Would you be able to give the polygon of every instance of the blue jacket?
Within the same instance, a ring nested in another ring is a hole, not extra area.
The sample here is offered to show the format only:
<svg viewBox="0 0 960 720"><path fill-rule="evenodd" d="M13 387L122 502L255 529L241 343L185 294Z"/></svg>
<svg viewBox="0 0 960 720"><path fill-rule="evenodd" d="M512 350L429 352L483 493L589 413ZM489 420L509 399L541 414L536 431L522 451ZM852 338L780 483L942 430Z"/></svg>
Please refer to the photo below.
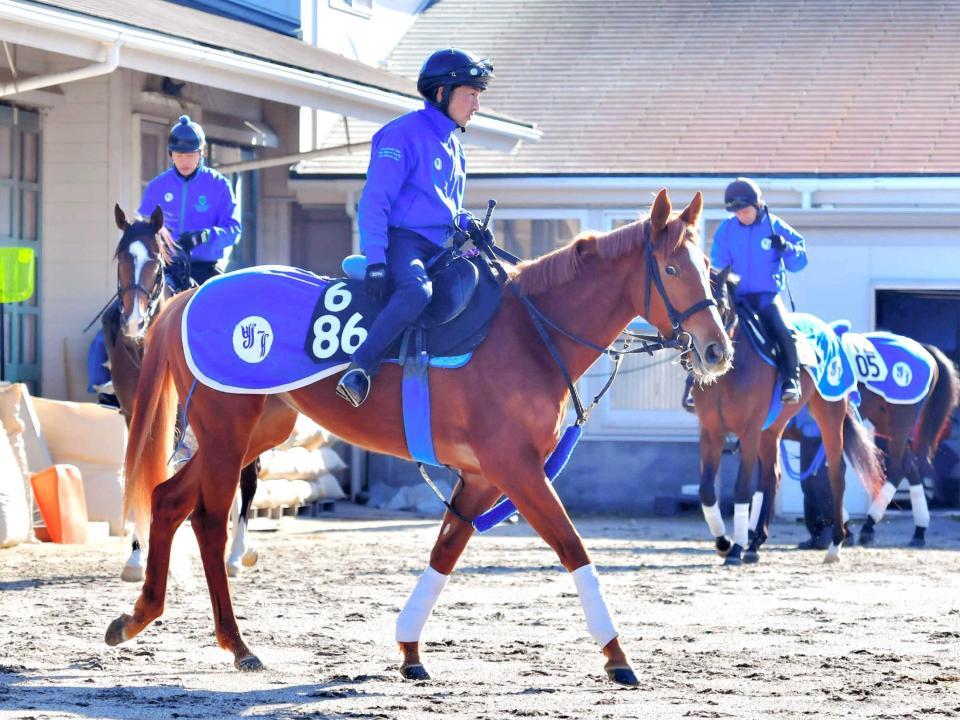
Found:
<svg viewBox="0 0 960 720"><path fill-rule="evenodd" d="M466 177L466 161L460 142L454 133L457 124L433 106L425 105L424 109L408 113L388 123L373 138L366 181L358 207L358 221L361 251L366 255L369 264L383 263L389 239L388 228L404 228L418 233L439 246L444 245L452 232L454 223L461 210Z"/></svg>
<svg viewBox="0 0 960 720"><path fill-rule="evenodd" d="M715 231L711 252L711 264L719 270L729 265L741 279L738 289L739 293L779 293L784 285L784 270L796 272L804 268L807 262L804 239L790 226L775 215L764 209L752 225L746 227L734 216L723 221ZM781 254L772 248L768 239L773 234L782 235L788 244Z"/></svg>
<svg viewBox="0 0 960 720"><path fill-rule="evenodd" d="M197 171L187 180L173 167L154 178L146 188L138 211L141 216L148 217L158 205L163 209L165 225L175 239L183 232L207 229L211 232L209 239L192 250L191 258L198 261L215 262L222 260L230 248L239 241L241 233L240 210L235 200L232 188L228 180L217 171L207 167L201 162Z"/></svg>

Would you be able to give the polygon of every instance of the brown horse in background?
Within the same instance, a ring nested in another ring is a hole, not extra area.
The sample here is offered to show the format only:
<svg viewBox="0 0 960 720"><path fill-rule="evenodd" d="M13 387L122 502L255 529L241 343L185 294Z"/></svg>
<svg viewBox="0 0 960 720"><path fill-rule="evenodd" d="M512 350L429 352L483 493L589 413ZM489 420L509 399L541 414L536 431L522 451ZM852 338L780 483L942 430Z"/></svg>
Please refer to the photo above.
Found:
<svg viewBox="0 0 960 720"><path fill-rule="evenodd" d="M841 458L846 451L871 498L884 481L876 449L846 400L828 402L817 392L809 373L801 373L802 398L799 404L784 404L778 416L768 428L763 429L777 381L777 370L763 360L743 333L732 299L737 284L727 268L720 272L711 270L711 284L727 332L735 347L734 368L713 384L695 386L693 392L696 412L700 421L700 446L701 472L699 492L705 519L726 566L759 561L759 546L767 539L769 519L780 480L780 441L787 423L806 404L820 429L828 463L831 492L834 502L832 543L824 559L825 563L837 561L844 534L842 499L845 487ZM727 538L717 499L716 480L727 433L734 433L740 441L740 463L735 489L734 538ZM760 464L758 493L754 495L753 519L750 518L751 485L758 460ZM751 540L748 526L755 523L756 528Z"/></svg>
<svg viewBox="0 0 960 720"><path fill-rule="evenodd" d="M924 344L924 348L933 358L935 371L928 393L918 402L911 404L892 403L870 390L862 382L859 386L862 399L859 412L874 425L876 435L888 439L887 481L872 503L859 537L860 544L867 545L875 541L875 525L880 522L903 477L907 476L911 491L911 506L915 522L915 532L909 543L913 547L925 547L925 531L929 524L929 515L919 464L928 469L943 432L960 400L960 378L952 361L934 345Z"/></svg>
<svg viewBox="0 0 960 720"><path fill-rule="evenodd" d="M135 394L142 368L145 338L152 323L175 293L167 281L165 273L178 251L177 245L164 225L164 217L160 207L155 208L149 219L130 223L118 203L114 209L115 222L122 235L114 255L117 265L117 302L108 307L102 319L104 342L109 360L113 388L128 429L132 417ZM257 466L252 464L244 468L241 477L242 502L234 511L234 542L228 567L233 575L238 574L240 563L250 566L257 562L257 553L246 545L246 522L249 506L257 488ZM123 568L121 578L130 583L144 580L144 562L139 541L134 534L130 555Z"/></svg>
<svg viewBox="0 0 960 720"><path fill-rule="evenodd" d="M474 530L462 518L478 517L504 493L555 552L568 572L589 571L584 591L574 574L589 629L607 659L605 670L614 681L632 686L638 683L616 633L602 635L612 625L603 600L587 550L544 472L544 461L556 445L570 393L563 372L538 335L521 296L531 299L542 313L564 327L568 335L551 332L558 356L574 380L580 377L636 316L642 313L666 337L683 341L687 365L706 383L729 368L731 348L710 295L707 268L696 230L703 203L700 192L680 214L674 215L665 189L657 195L648 218L603 235L584 234L559 250L517 268L490 328L470 363L459 369L431 368L429 376L433 418L433 440L439 460L463 473L454 496L457 513L446 512L427 570L444 578L452 571ZM400 393L401 369L395 365L384 367L365 405L351 410L335 395L336 376L278 396L227 394L199 384L194 391L188 416L200 446L188 463L168 480L165 460L172 437L177 395L184 396L195 381L184 359L181 321L190 291L175 298L152 329L128 445L125 504L138 517L138 527L151 527L146 580L132 615L121 615L107 629L106 640L112 646L136 636L163 613L171 540L175 529L191 513L213 606L216 636L220 646L233 654L238 670L257 670L263 666L243 641L236 621L223 562L227 510L241 467L288 436L299 410L345 440L377 452L407 458ZM419 661L419 640L398 638L404 654L404 677L423 679L428 676Z"/></svg>

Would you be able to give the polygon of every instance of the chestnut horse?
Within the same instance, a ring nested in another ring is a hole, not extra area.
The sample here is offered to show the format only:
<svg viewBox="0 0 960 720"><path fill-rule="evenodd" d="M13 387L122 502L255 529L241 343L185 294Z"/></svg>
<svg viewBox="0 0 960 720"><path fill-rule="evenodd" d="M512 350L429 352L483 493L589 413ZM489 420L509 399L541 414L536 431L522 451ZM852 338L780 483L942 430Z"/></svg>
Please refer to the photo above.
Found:
<svg viewBox="0 0 960 720"><path fill-rule="evenodd" d="M925 547L925 533L930 521L919 464L929 468L943 431L960 400L960 380L957 369L949 358L935 346L924 344L924 348L932 357L935 369L930 388L922 399L913 404L899 404L890 402L861 383L859 388L862 398L860 413L874 425L876 435L888 439L887 481L870 507L859 537L860 545L871 544L875 539L875 529L904 476L908 478L915 530L909 544L914 547Z"/></svg>
<svg viewBox="0 0 960 720"><path fill-rule="evenodd" d="M583 234L563 248L515 268L484 342L462 369L430 369L434 443L438 460L463 474L455 494L456 513L446 512L426 570L397 622L397 638L405 659L400 671L406 678L427 679L419 658L419 634L441 589L473 533L473 525L460 518L475 518L505 494L558 556L577 586L590 631L607 660L605 671L616 683L638 684L608 612L595 570L579 535L544 472L544 461L556 445L570 392L561 364L573 379L579 378L638 314L644 314L665 337L682 339L688 365L705 381L729 368L731 349L709 291L707 261L699 246L696 227L703 206L700 192L682 212L674 216L666 190L659 191L648 218L603 235ZM176 297L151 331L128 447L125 502L143 527L152 520L146 580L132 614L113 620L104 639L112 646L136 636L163 612L171 538L175 529L191 512L213 606L216 638L240 670L262 669L262 664L245 643L236 622L223 561L226 513L242 465L287 437L299 410L347 441L381 453L407 458L401 403L401 369L392 364L382 370L367 402L358 409L349 408L335 395L336 376L278 395L228 394L197 384L188 415L200 446L188 463L167 481L165 460L172 432L177 394L183 396L195 381L184 360L181 321L190 292ZM521 295L526 295L542 313L569 333L552 332L555 358L538 335Z"/></svg>
<svg viewBox="0 0 960 720"><path fill-rule="evenodd" d="M801 373L802 398L799 404L784 404L779 414L768 428L763 429L777 381L777 370L763 360L743 333L732 300L736 284L727 267L721 272L711 270L711 283L727 332L735 347L734 368L713 384L695 386L693 391L696 412L700 421L700 446L701 472L699 492L705 518L725 565L739 565L743 562L758 562L758 548L766 539L774 498L780 482L780 439L788 422L806 404L821 430L829 471L831 493L835 503L832 544L827 551L824 562L837 562L844 535L842 498L846 487L841 462L845 451L872 497L882 484L883 476L876 449L846 400L826 401L816 390L813 380L807 372ZM740 463L734 494L734 535L732 541L727 538L717 499L716 480L727 433L734 433L740 441ZM754 496L753 518L750 517L751 484L758 459L760 464L758 492ZM749 537L748 523L757 523L753 538Z"/></svg>
<svg viewBox="0 0 960 720"><path fill-rule="evenodd" d="M145 336L153 321L175 292L166 280L165 271L179 249L165 227L162 209L158 206L148 219L130 223L118 203L114 209L115 222L122 235L114 255L117 262L117 302L109 307L102 317L104 341L110 363L111 379L121 412L129 429L136 389L142 367ZM241 474L242 501L235 506L233 516L234 535L228 566L231 576L238 574L241 563L248 566L255 564L258 556L255 550L247 547L246 520L249 506L257 487L257 467L251 463ZM139 541L134 534L131 553L122 570L121 578L130 583L144 580L144 562Z"/></svg>

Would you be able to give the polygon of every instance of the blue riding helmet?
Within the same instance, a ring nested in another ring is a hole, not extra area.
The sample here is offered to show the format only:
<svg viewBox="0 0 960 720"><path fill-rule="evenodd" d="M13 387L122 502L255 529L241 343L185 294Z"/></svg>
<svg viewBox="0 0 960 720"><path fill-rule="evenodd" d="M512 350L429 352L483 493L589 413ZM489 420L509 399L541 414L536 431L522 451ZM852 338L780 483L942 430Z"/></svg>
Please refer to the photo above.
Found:
<svg viewBox="0 0 960 720"><path fill-rule="evenodd" d="M422 65L417 83L418 91L428 102L446 113L448 101L453 88L462 85L467 85L483 91L487 89L489 81L494 78L493 67L488 60L478 58L463 50L455 48L446 48L433 52ZM440 103L435 101L436 90L441 87L447 88Z"/></svg>
<svg viewBox="0 0 960 720"><path fill-rule="evenodd" d="M727 185L725 192L724 199L726 210L730 212L734 212L748 206L754 206L759 210L761 206L761 202L762 192L757 184L753 180L743 177L739 177Z"/></svg>
<svg viewBox="0 0 960 720"><path fill-rule="evenodd" d="M192 121L188 115L182 115L171 129L168 140L168 151L184 153L197 152L205 145L205 136L202 127L197 123Z"/></svg>

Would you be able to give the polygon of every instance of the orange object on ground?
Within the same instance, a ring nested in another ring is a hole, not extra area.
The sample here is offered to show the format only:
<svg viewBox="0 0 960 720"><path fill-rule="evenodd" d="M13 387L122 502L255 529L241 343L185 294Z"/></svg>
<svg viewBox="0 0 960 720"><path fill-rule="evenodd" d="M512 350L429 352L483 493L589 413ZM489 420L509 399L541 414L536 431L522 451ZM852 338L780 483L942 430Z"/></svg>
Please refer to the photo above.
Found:
<svg viewBox="0 0 960 720"><path fill-rule="evenodd" d="M87 512L83 485L80 471L74 465L58 464L31 475L31 483L37 503L46 524L47 533L51 542L70 544L84 544L87 540Z"/></svg>

